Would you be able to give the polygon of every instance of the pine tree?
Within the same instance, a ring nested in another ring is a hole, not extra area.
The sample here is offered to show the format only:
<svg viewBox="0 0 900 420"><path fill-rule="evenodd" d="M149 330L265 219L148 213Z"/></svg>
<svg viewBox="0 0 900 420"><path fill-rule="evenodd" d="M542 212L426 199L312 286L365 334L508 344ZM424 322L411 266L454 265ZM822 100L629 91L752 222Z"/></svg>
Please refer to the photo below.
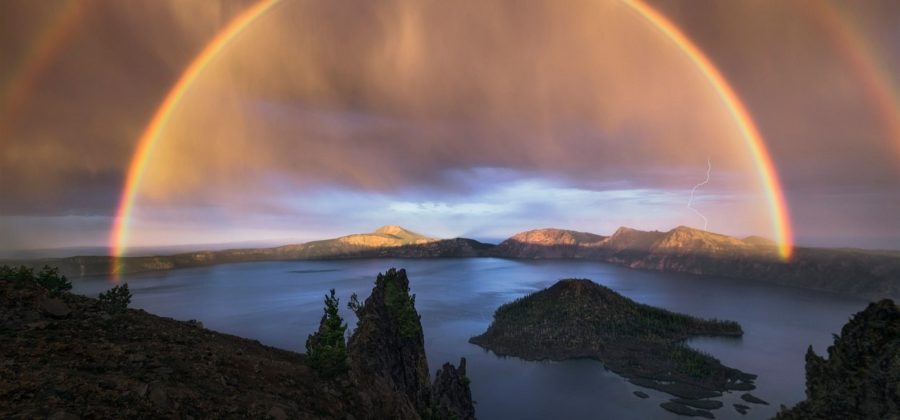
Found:
<svg viewBox="0 0 900 420"><path fill-rule="evenodd" d="M319 330L308 338L306 345L307 352L306 363L321 375L327 377L333 377L345 372L348 368L345 335L347 326L338 312L339 300L335 295L335 290L331 289L330 294L325 296L325 302L324 314L321 320Z"/></svg>

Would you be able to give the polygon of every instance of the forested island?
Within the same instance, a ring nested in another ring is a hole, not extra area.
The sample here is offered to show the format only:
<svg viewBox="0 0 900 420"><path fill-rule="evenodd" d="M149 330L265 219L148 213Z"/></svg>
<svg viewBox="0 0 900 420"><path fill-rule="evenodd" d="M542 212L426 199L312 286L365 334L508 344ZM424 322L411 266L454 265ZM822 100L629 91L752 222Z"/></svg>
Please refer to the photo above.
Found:
<svg viewBox="0 0 900 420"><path fill-rule="evenodd" d="M499 307L494 316L494 321L484 333L469 340L499 355L515 356L528 360L563 360L577 358L592 358L600 361L609 369L627 378L637 385L662 391L680 398L663 404L664 409L685 414L706 415L706 410L695 410L689 407L720 408L722 402L704 399L720 396L722 392L734 390L747 391L754 389L755 376L723 365L714 357L687 347L682 341L693 336L729 336L737 338L743 335L742 327L734 321L705 320L637 303L587 279L565 279L548 288L531 294Z"/></svg>

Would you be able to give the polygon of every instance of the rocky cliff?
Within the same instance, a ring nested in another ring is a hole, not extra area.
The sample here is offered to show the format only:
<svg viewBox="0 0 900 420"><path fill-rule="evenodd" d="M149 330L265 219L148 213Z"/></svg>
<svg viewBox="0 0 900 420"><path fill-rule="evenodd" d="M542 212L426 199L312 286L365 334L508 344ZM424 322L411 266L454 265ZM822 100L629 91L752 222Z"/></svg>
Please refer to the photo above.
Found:
<svg viewBox="0 0 900 420"><path fill-rule="evenodd" d="M413 303L407 292L405 272L391 271L380 279L362 310L360 322L348 348L351 370L340 377L326 378L307 367L305 355L263 346L259 342L206 330L197 322L181 322L135 310L112 314L105 312L95 299L68 294L53 297L39 287L14 285L9 279L0 278L0 403L0 418L295 418L418 419L423 417L471 419L475 417L463 359L458 369L448 364L439 371L435 384L430 383L418 314L395 310L401 302Z"/></svg>
<svg viewBox="0 0 900 420"><path fill-rule="evenodd" d="M828 348L828 359L816 355L810 347L806 355L807 399L790 409L783 408L776 419L900 419L900 308L892 300L882 300L871 304L863 311L857 314L843 327L839 336L835 335L834 344Z"/></svg>
<svg viewBox="0 0 900 420"><path fill-rule="evenodd" d="M469 384L469 380L466 375L466 359L461 358L458 368L449 363L445 363L437 373L433 387L434 415L439 418L470 420L475 418L474 405Z"/></svg>
<svg viewBox="0 0 900 420"><path fill-rule="evenodd" d="M439 413L451 413L458 419L474 419L474 409L465 372L465 359L462 360L458 369L448 363L438 372L436 383L431 383L424 346L424 337L418 313L415 308L415 295L409 295L409 281L405 270L390 269L385 274L379 274L370 296L356 311L359 322L348 343L351 371L355 380L362 384L382 389L390 389L390 393L379 395L369 403L386 411L394 411L404 418L414 418L418 416L433 418Z"/></svg>
<svg viewBox="0 0 900 420"><path fill-rule="evenodd" d="M390 270L385 274L379 274L370 296L357 311L359 322L348 343L352 370L362 382L378 383L402 396L395 399L402 412L409 414L422 413L430 407L431 391L427 361L424 348L424 337L414 305L414 297L408 294L408 281L405 271Z"/></svg>

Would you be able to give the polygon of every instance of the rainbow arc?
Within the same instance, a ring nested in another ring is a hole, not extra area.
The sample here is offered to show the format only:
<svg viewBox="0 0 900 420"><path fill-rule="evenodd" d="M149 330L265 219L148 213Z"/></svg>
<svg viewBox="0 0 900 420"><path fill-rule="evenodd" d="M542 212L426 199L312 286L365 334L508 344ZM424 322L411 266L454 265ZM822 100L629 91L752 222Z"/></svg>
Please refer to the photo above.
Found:
<svg viewBox="0 0 900 420"><path fill-rule="evenodd" d="M772 226L779 248L780 255L785 259L789 259L792 252L792 231L785 197L774 166L762 137L749 112L734 90L711 60L676 26L659 12L640 0L621 0L627 6L668 39L687 56L701 74L710 84L733 119L756 166L760 180L765 187ZM122 257L128 242L129 224L134 208L138 190L154 149L161 139L161 134L182 99L193 83L204 70L221 52L224 48L251 24L275 6L281 0L261 0L237 16L211 40L189 65L168 93L141 136L129 167L110 237L111 254L115 257ZM113 275L120 270L116 263Z"/></svg>

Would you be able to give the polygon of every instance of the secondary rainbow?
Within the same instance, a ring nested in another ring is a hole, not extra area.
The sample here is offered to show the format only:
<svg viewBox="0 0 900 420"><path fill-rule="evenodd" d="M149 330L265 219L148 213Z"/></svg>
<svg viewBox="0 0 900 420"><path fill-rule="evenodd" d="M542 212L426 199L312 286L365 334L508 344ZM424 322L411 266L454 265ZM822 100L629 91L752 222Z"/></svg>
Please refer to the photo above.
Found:
<svg viewBox="0 0 900 420"><path fill-rule="evenodd" d="M675 44L679 49L683 51L712 86L733 118L756 164L758 174L766 192L772 226L781 257L786 260L791 257L793 249L793 235L786 200L772 160L751 115L731 86L711 60L681 31L673 23L660 13L640 0L623 0L623 2L636 12Z"/></svg>
<svg viewBox="0 0 900 420"><path fill-rule="evenodd" d="M72 41L73 33L92 4L90 1L70 0L55 11L46 24L25 50L23 57L13 68L7 83L3 90L0 113L0 139L8 135L12 125L17 121L34 87L39 80L41 75L50 65L65 45Z"/></svg>
<svg viewBox="0 0 900 420"><path fill-rule="evenodd" d="M766 187L773 228L782 258L789 259L792 251L792 233L785 200L774 167L759 133L750 115L731 87L711 61L671 22L651 7L638 0L622 0L625 4L638 13L683 51L711 84L734 119L756 163L761 180ZM160 134L180 100L189 89L191 84L224 47L252 22L281 0L262 0L235 18L216 36L191 63L168 94L144 132L129 167L124 188L111 232L110 243L111 252L117 261L113 268L113 275L122 271L117 259L123 255L128 241L128 226L141 178Z"/></svg>
<svg viewBox="0 0 900 420"><path fill-rule="evenodd" d="M112 269L114 275L122 271L119 258L123 255L128 239L129 222L134 207L135 199L144 172L162 131L179 103L192 84L203 71L218 55L226 46L255 20L264 14L281 0L262 0L242 12L230 21L205 47L193 60L170 90L140 138L139 142L128 169L124 189L122 193L111 233L110 243L111 253L115 260Z"/></svg>
<svg viewBox="0 0 900 420"><path fill-rule="evenodd" d="M858 26L847 13L842 13L838 6L828 2L808 2L806 9L821 26L848 63L851 69L857 76L867 96L881 121L886 137L900 159L900 99L897 86L893 83L893 74L878 57Z"/></svg>

